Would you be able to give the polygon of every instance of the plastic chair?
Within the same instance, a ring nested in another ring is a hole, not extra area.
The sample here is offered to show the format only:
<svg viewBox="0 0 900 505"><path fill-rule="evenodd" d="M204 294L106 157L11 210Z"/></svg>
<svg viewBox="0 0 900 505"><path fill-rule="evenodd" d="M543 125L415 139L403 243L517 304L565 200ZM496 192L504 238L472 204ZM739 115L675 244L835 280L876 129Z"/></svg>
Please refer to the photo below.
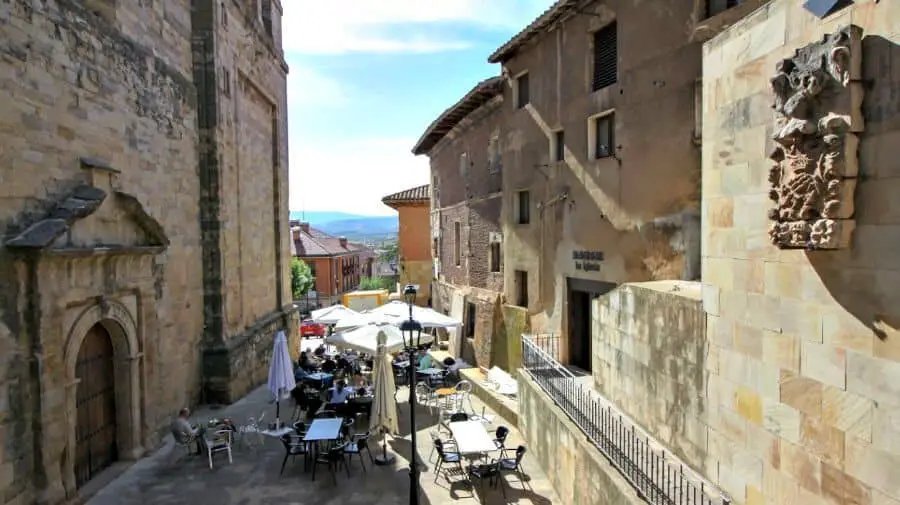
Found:
<svg viewBox="0 0 900 505"><path fill-rule="evenodd" d="M209 463L209 468L213 470L213 454L220 452L227 452L229 463L233 463L232 454L232 442L233 430L216 430L212 437L207 437L205 438Z"/></svg>

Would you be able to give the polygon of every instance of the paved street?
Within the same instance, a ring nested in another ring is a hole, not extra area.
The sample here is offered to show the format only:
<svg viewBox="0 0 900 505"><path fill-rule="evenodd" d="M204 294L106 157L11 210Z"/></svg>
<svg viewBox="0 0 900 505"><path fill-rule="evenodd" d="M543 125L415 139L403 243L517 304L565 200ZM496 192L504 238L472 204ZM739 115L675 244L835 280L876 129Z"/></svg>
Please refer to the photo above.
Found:
<svg viewBox="0 0 900 505"><path fill-rule="evenodd" d="M408 502L409 479L407 469L410 450L406 393L404 388L399 394L402 437L388 441L388 451L398 456L397 464L387 467L373 466L366 457L367 473L361 470L358 459L354 458L351 478L342 469L336 487L329 474L320 467L314 483L308 473L304 473L302 456L294 465L289 461L283 476L277 475L285 452L279 441L271 438L260 451L237 447L233 464L228 464L226 456L217 453L214 470L208 469L206 457L182 456L184 450L174 447L170 436L165 446L152 456L139 461L91 499L87 505L144 505L148 504L191 505L215 504L219 505L374 504L399 504ZM422 408L417 412L419 455L425 466L421 475L423 505L463 502L492 504L513 503L531 505L558 503L550 484L527 454L524 463L527 476L524 485L514 474L506 477L506 500L499 489L474 490L457 475L450 475L450 483L441 475L437 482L428 459L431 451L430 432L436 421ZM219 410L201 410L194 413L194 419L229 416L239 423L264 411L267 419L274 419L275 407L268 400L268 393L263 386L233 405ZM507 445L515 448L521 441L518 432L513 430ZM488 430L505 423L497 417ZM474 406L479 412L483 405L473 398ZM291 406L281 409L290 416ZM382 447L373 447L376 455Z"/></svg>

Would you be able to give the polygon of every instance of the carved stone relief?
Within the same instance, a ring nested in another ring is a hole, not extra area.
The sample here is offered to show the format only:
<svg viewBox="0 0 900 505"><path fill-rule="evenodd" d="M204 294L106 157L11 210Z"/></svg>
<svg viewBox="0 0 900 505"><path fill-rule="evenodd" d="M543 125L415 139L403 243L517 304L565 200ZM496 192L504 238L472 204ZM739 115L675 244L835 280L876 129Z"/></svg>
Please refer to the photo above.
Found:
<svg viewBox="0 0 900 505"><path fill-rule="evenodd" d="M862 29L850 26L825 37L823 41L813 43L797 50L794 56L778 63L776 75L771 79L776 115L773 138L776 146L770 156L774 163L769 173L770 198L776 205L768 212L771 223L769 234L772 243L781 249L837 249L849 247L851 234L855 226L853 199L858 171L858 134L864 127L861 111L863 89L860 81Z"/></svg>

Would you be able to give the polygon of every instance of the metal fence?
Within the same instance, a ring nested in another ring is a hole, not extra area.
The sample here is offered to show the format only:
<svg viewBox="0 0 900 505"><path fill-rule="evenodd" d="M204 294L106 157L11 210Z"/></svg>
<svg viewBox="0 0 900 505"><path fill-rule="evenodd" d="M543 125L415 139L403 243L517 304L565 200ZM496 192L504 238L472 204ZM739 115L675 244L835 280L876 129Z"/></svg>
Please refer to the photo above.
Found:
<svg viewBox="0 0 900 505"><path fill-rule="evenodd" d="M581 429L589 439L648 502L660 505L729 505L730 501L720 491L660 449L649 437L637 431L634 425L626 421L624 417L602 401L589 389L578 383L574 374L558 361L560 344L558 336L549 335L523 336L522 368Z"/></svg>

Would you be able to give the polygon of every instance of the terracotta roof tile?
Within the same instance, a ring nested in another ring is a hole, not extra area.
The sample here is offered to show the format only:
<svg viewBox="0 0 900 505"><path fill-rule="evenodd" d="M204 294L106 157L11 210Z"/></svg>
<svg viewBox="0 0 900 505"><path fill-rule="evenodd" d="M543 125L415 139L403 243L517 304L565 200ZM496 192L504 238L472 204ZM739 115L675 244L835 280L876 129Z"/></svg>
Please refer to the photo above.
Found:
<svg viewBox="0 0 900 505"><path fill-rule="evenodd" d="M388 195L382 198L382 202L389 206L400 203L416 203L429 202L431 196L430 185L426 184L426 185L419 186Z"/></svg>
<svg viewBox="0 0 900 505"><path fill-rule="evenodd" d="M495 97L502 94L504 81L502 77L495 76L478 83L462 98L455 104L446 110L429 125L412 150L413 154L418 155L427 153L462 120L471 113Z"/></svg>
<svg viewBox="0 0 900 505"><path fill-rule="evenodd" d="M502 63L513 57L520 47L528 42L538 35L555 22L568 14L577 10L579 4L583 0L558 0L533 21L529 25L492 53L488 58L488 63Z"/></svg>
<svg viewBox="0 0 900 505"><path fill-rule="evenodd" d="M301 227L297 226L292 228L292 232L297 232L300 238L293 240L292 253L299 257L326 256L338 256L355 252L365 257L369 249L362 244L346 241L344 246L341 243L341 238L330 235L323 231L310 227L308 232L304 231Z"/></svg>

